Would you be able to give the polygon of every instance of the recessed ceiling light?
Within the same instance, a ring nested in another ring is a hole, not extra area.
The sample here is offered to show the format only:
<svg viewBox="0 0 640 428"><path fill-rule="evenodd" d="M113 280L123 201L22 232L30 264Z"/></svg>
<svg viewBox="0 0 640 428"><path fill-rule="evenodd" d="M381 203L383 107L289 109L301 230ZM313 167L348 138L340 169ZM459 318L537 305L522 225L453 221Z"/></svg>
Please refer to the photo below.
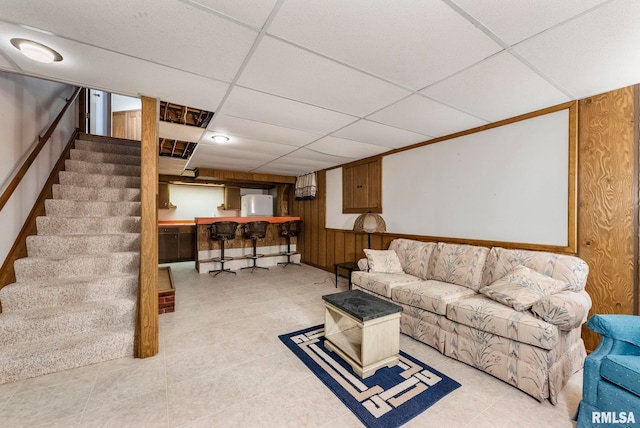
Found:
<svg viewBox="0 0 640 428"><path fill-rule="evenodd" d="M49 63L62 61L63 57L57 52L51 48L40 43L25 39L19 38L13 38L10 43L25 56L35 61L43 63Z"/></svg>
<svg viewBox="0 0 640 428"><path fill-rule="evenodd" d="M222 144L229 142L230 138L225 135L218 134L211 137L213 138L214 142Z"/></svg>

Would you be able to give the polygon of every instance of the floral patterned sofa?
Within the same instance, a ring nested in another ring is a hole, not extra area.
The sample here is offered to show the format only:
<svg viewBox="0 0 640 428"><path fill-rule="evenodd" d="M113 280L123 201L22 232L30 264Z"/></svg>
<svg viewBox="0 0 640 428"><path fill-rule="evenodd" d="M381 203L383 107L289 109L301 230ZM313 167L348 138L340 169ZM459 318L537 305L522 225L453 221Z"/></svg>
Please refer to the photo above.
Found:
<svg viewBox="0 0 640 428"><path fill-rule="evenodd" d="M393 240L387 251L364 250L368 257L359 261L361 271L352 273L353 286L403 306L401 332L429 345L446 355L473 366L509 383L541 401L548 399L555 405L558 394L571 375L582 368L586 352L581 336L581 326L586 320L592 302L584 289L588 272L588 265L578 257L545 252L491 248L458 244L420 242L406 239Z"/></svg>

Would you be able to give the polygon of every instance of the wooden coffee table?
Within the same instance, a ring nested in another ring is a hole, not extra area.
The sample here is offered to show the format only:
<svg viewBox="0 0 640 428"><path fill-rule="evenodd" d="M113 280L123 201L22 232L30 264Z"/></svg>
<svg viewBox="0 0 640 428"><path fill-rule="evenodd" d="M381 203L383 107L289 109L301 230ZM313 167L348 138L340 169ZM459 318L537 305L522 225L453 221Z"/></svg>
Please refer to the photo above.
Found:
<svg viewBox="0 0 640 428"><path fill-rule="evenodd" d="M349 364L360 377L365 378L372 375L380 368L385 366L392 367L398 363L400 322L402 307L359 290L353 290L344 292L323 296L325 307L325 347L339 355L343 360Z"/></svg>

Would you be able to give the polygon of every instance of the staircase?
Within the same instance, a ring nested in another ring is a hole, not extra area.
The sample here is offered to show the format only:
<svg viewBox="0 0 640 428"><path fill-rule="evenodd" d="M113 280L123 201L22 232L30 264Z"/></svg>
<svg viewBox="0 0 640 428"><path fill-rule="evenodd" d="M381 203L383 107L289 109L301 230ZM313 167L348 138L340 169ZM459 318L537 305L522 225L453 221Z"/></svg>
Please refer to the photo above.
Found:
<svg viewBox="0 0 640 428"><path fill-rule="evenodd" d="M133 355L136 306L140 251L140 143L123 144L122 140L91 137L92 141L77 140L63 171L59 173L59 184L53 185L53 198L45 201L46 216L37 218L37 235L27 237L27 256L14 262L16 282L0 289L0 298L3 311L0 315L0 384L117 358Z"/></svg>

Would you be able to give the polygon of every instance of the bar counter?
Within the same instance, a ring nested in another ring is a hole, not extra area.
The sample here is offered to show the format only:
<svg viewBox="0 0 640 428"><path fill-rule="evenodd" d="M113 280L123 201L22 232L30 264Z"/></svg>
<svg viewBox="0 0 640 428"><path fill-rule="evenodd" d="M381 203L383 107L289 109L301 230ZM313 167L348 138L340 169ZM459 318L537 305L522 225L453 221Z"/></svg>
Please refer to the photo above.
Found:
<svg viewBox="0 0 640 428"><path fill-rule="evenodd" d="M216 222L227 221L233 221L239 223L234 240L225 241L225 256L231 257L235 260L225 263L225 267L235 269L249 265L249 260L243 257L252 253L253 244L251 239L245 239L243 235L242 224L255 221L266 221L270 223L265 238L257 240L257 253L266 255L258 260L257 265L272 266L282 261L286 261L286 257L279 254L286 249L286 238L280 236L277 225L286 222L300 219L300 217L289 216L285 217L273 217L195 217L196 231L196 247L197 251L196 268L200 273L206 273L210 270L219 267L219 263L215 263L210 260L219 256L220 250L219 241L209 239L209 225ZM297 238L291 237L291 244L292 251L296 246ZM299 261L300 254L292 257L296 257L296 261Z"/></svg>

